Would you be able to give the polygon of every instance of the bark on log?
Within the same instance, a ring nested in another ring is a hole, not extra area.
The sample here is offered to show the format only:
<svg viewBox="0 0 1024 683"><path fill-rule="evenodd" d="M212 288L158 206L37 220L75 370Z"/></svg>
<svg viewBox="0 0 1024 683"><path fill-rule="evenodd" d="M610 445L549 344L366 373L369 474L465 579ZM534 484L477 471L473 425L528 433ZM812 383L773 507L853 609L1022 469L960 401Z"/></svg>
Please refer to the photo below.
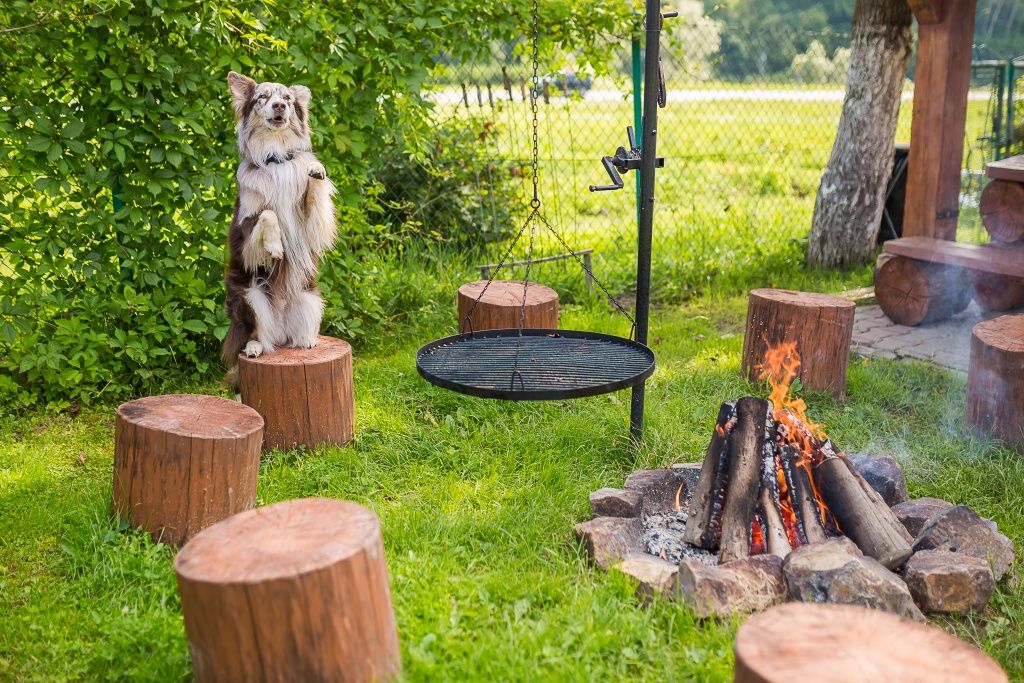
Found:
<svg viewBox="0 0 1024 683"><path fill-rule="evenodd" d="M312 447L322 444L345 445L352 441L354 434L354 402L351 347L347 342L320 335L316 348L308 349L282 348L254 359L239 355L239 379L242 402L256 410L266 421L264 448L292 449L300 445Z"/></svg>
<svg viewBox="0 0 1024 683"><path fill-rule="evenodd" d="M164 395L144 398L125 403L118 408L115 426L113 509L123 519L150 532L154 540L179 545L212 523L253 507L255 497L264 420L253 410L232 400L205 395Z"/></svg>
<svg viewBox="0 0 1024 683"><path fill-rule="evenodd" d="M910 556L912 539L901 522L894 515L881 497L853 470L846 457L841 456L826 459L815 467L815 475L826 503L835 515L843 531L865 554L877 560L887 568L893 569L899 566Z"/></svg>
<svg viewBox="0 0 1024 683"><path fill-rule="evenodd" d="M966 408L966 422L980 432L1019 445L1024 445L1024 315L1006 315L975 325L972 332Z"/></svg>
<svg viewBox="0 0 1024 683"><path fill-rule="evenodd" d="M767 350L784 342L795 341L801 358L799 379L804 387L815 390L828 391L841 401L845 392L847 366L852 336L855 308L855 303L840 297L820 294L771 289L756 289L749 292L747 315L743 346L742 367L744 375L752 381L756 381Z"/></svg>
<svg viewBox="0 0 1024 683"><path fill-rule="evenodd" d="M1024 306L1024 279L980 271L970 271L974 298L983 309L990 311L1004 311Z"/></svg>
<svg viewBox="0 0 1024 683"><path fill-rule="evenodd" d="M794 502L794 508L799 516L807 543L817 543L827 541L827 535L822 525L809 476L804 467L797 464L794 468L794 478L798 483L794 490L798 497Z"/></svg>
<svg viewBox="0 0 1024 683"><path fill-rule="evenodd" d="M721 404L719 413L705 457L696 487L689 504L687 521L684 533L684 540L692 545L710 550L718 549L718 536L715 532L716 526L712 524L715 509L721 507L715 505L714 497L716 493L724 491L723 479L727 474L728 451L726 445L728 422L734 418L736 409L734 401Z"/></svg>
<svg viewBox="0 0 1024 683"><path fill-rule="evenodd" d="M967 274L962 268L897 256L888 256L880 259L874 277L876 301L887 316L895 323L912 326L946 319L962 311L969 305L972 291Z"/></svg>
<svg viewBox="0 0 1024 683"><path fill-rule="evenodd" d="M354 503L327 499L292 500L240 514L215 525L195 537L176 557L175 565L185 624L196 681L383 681L399 675L400 655L379 521L372 512Z"/></svg>
<svg viewBox="0 0 1024 683"><path fill-rule="evenodd" d="M992 180L981 193L979 208L983 224L993 241L1008 243L1024 239L1024 184L1005 180Z"/></svg>
<svg viewBox="0 0 1024 683"><path fill-rule="evenodd" d="M1008 678L996 662L980 650L936 628L885 612L849 605L792 602L772 608L750 618L739 629L734 642L735 664L734 683L795 683L803 681L828 681L832 683L863 683L867 681L948 683L969 680L973 683L1007 683Z"/></svg>
<svg viewBox="0 0 1024 683"><path fill-rule="evenodd" d="M722 532L719 557L721 563L749 556L751 521L758 497L761 480L761 469L766 433L766 424L769 404L766 400L745 396L737 401L736 409L737 415L736 424L729 436L729 464L728 487L722 522Z"/></svg>
<svg viewBox="0 0 1024 683"><path fill-rule="evenodd" d="M519 329L521 311L524 315L523 328L556 329L558 318L558 294L551 288L531 282L526 289L526 306L523 312L523 282L494 280L488 284L486 280L463 284L458 291L458 326L461 333L494 329ZM474 304L482 292L483 296L474 308Z"/></svg>
<svg viewBox="0 0 1024 683"><path fill-rule="evenodd" d="M832 152L817 193L808 250L808 263L832 267L868 262L873 255L882 214L886 185L891 172L895 130L903 83L912 46L911 11L904 0L855 0L849 70L843 108Z"/></svg>

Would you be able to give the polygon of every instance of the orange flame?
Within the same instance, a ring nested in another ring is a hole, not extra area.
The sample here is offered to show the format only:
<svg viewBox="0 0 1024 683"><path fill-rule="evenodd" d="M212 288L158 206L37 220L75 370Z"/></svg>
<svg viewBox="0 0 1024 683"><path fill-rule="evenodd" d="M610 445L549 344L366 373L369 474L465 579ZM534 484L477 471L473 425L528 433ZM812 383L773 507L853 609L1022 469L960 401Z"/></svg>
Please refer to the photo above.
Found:
<svg viewBox="0 0 1024 683"><path fill-rule="evenodd" d="M683 483L681 482L678 487L675 496L675 512L681 512L682 510L680 499L683 487Z"/></svg>

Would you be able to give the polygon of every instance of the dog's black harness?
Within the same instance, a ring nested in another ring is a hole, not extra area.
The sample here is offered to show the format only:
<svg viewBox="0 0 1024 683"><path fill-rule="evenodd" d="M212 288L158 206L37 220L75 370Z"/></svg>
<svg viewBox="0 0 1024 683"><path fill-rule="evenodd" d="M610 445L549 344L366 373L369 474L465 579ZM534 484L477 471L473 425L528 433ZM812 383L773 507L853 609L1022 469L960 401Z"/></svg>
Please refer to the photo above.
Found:
<svg viewBox="0 0 1024 683"><path fill-rule="evenodd" d="M264 166L272 163L282 163L293 160L294 156L294 152L289 151L284 158L276 154L270 155L264 159Z"/></svg>

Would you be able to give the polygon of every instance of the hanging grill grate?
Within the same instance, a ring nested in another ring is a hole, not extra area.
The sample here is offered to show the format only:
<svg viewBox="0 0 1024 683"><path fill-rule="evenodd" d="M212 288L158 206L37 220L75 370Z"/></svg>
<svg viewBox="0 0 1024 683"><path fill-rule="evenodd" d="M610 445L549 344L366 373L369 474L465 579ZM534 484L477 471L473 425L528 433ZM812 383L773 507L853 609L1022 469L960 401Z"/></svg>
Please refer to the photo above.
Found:
<svg viewBox="0 0 1024 683"><path fill-rule="evenodd" d="M655 367L654 353L647 347L635 341L605 334L565 330L525 329L504 329L451 336L426 344L417 352L417 371L432 384L462 393L481 397L511 400L554 400L592 396L639 385L652 375Z"/></svg>

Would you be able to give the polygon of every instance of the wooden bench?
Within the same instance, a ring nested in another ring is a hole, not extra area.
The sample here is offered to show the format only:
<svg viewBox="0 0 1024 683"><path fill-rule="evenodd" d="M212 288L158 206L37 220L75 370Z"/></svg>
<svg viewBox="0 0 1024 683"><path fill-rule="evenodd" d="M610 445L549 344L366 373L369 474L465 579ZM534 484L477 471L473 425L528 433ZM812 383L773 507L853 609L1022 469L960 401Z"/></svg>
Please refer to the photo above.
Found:
<svg viewBox="0 0 1024 683"><path fill-rule="evenodd" d="M997 180L1004 180L1024 183L1024 155L1018 155L1001 160L988 163L986 166L986 175L991 178Z"/></svg>
<svg viewBox="0 0 1024 683"><path fill-rule="evenodd" d="M906 237L885 242L884 251L875 274L875 289L877 302L889 318L898 324L913 325L941 320L960 312L969 304L972 295L984 309L1000 311L1024 305L1024 242L975 245L923 237Z"/></svg>

